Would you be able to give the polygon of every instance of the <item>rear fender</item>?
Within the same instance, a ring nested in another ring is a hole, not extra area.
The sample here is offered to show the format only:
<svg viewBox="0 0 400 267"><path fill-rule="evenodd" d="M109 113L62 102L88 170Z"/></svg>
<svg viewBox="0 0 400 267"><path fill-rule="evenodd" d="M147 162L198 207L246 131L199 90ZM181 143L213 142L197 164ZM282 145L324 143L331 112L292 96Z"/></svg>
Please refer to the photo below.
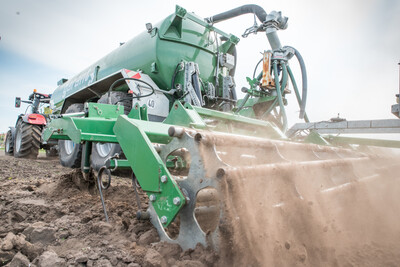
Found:
<svg viewBox="0 0 400 267"><path fill-rule="evenodd" d="M21 115L21 119L26 123L32 124L35 125L45 125L47 124L46 120L44 116L40 114L26 114L22 116Z"/></svg>

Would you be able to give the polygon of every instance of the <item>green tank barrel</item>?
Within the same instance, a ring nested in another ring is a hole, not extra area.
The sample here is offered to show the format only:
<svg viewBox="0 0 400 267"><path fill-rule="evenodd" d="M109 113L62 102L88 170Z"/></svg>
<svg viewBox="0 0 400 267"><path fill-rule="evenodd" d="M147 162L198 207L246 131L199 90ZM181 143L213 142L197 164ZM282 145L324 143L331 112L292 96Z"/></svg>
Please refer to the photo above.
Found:
<svg viewBox="0 0 400 267"><path fill-rule="evenodd" d="M187 13L185 9L177 6L176 12L153 26L146 25L147 30L125 43L78 74L62 84L55 90L52 96L52 101L56 108L56 113L60 112L65 100L71 98L74 103L79 102L84 103L87 99L77 99L74 95L83 90L87 90L87 87L93 83L110 75L122 69L139 70L148 75L157 85L162 90L170 90L172 77L179 62L183 61L188 62L196 62L199 66L201 79L206 82L215 82L215 70L217 62L217 51L222 52L231 48L240 40L232 35L228 35L208 24L201 18L191 13ZM225 44L219 43L219 48L217 49L214 31L225 37Z"/></svg>

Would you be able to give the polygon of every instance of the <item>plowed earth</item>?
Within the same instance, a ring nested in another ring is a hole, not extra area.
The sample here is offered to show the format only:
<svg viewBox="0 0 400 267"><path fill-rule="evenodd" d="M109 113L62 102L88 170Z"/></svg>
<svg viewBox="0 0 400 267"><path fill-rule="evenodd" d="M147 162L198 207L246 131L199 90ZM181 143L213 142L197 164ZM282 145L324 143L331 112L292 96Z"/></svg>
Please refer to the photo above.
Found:
<svg viewBox="0 0 400 267"><path fill-rule="evenodd" d="M57 159L48 159L42 154L37 160L17 159L1 154L0 159L0 266L195 266L400 266L400 197L399 168L385 171L384 179L352 186L341 195L311 196L306 200L294 199L286 201L284 205L272 207L268 205L268 194L256 180L244 184L233 179L229 207L236 210L229 215L232 235L225 238L226 242L219 253L199 246L194 250L182 251L179 246L160 242L157 233L149 221L136 220L137 203L130 179L113 177L111 187L104 193L110 222L105 221L100 199L95 189L87 186L77 186L76 181L80 173L61 166ZM147 197L140 192L143 209L147 204Z"/></svg>

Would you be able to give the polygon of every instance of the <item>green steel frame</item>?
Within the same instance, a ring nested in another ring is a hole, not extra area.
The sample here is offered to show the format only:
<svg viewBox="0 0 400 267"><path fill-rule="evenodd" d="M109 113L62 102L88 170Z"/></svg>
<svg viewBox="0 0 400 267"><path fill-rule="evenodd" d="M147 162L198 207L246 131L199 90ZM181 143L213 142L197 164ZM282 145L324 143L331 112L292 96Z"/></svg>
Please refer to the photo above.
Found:
<svg viewBox="0 0 400 267"><path fill-rule="evenodd" d="M51 121L44 131L42 136L44 140L55 139L69 139L76 143L84 143L88 146L84 153L85 161L84 169L88 169L91 142L119 143L126 157L126 160L109 160L108 168L118 167L123 168L131 168L143 190L147 193L159 218L166 217L162 225L167 226L172 222L186 202L185 197L167 168L172 162L164 162L154 147L154 143L161 144L168 144L172 139L168 133L169 127L177 125L192 128L231 132L255 136L268 136L272 138L285 139L283 133L271 124L267 122L251 119L238 115L210 110L204 108L194 107L189 104L182 105L179 101L176 101L169 115L163 123L147 121L147 106L135 105L129 114L124 116L124 106L93 103L87 103L86 107L87 111L73 116L62 116ZM210 125L205 122L213 121ZM180 162L181 166L186 163Z"/></svg>

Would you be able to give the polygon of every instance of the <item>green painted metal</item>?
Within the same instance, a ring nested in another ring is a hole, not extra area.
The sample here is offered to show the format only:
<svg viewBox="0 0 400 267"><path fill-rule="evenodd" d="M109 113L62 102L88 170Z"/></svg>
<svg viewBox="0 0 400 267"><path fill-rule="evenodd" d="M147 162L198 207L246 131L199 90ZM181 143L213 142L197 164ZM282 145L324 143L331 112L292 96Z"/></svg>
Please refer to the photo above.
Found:
<svg viewBox="0 0 400 267"><path fill-rule="evenodd" d="M88 117L61 117L50 122L43 135L43 140L54 139L70 139L76 143L83 143L90 146L91 142L102 142L119 143L127 159L125 160L110 161L110 168L114 168L116 164L120 168L131 168L135 174L143 190L154 200L152 204L160 219L163 215L167 218L165 226L169 225L176 216L186 201L183 195L167 168L183 168L187 165L184 159L174 156L168 157L164 163L153 146L153 143L166 144L173 140L168 134L168 129L174 125L179 125L194 128L208 128L213 127L217 130L225 130L229 132L233 129L236 134L249 134L257 136L264 136L268 135L283 138L281 132L273 127L270 123L252 119L229 113L220 112L194 106L187 104L183 105L177 100L164 123L147 121L147 107L136 105L129 114L129 116L123 115L123 108L119 106L93 103L88 103ZM215 120L224 127L218 127L206 124L204 118ZM85 160L84 167L88 167L88 153L85 153ZM162 184L161 179L164 174L167 178L167 182ZM176 197L180 200L177 205L173 204ZM239 127L244 125L247 127Z"/></svg>
<svg viewBox="0 0 400 267"><path fill-rule="evenodd" d="M97 103L88 103L88 116L94 118L103 118L105 119L116 118L120 115L124 114L124 106L120 105L113 105Z"/></svg>
<svg viewBox="0 0 400 267"><path fill-rule="evenodd" d="M166 124L164 123L147 121L137 120L130 119L130 121L133 121L140 129L144 131L150 140L151 142L156 143L165 144L170 142L172 138L168 135L168 130L172 125Z"/></svg>
<svg viewBox="0 0 400 267"><path fill-rule="evenodd" d="M206 28L219 34L224 37L225 37L233 44L237 44L240 40L239 38L231 34L228 34L219 29L215 27L211 24L206 23L203 18L200 17L195 15L194 13L186 13L185 16L188 19ZM220 51L226 52L227 50L226 51L222 50ZM177 6L177 9L181 7Z"/></svg>
<svg viewBox="0 0 400 267"><path fill-rule="evenodd" d="M280 139L286 139L285 135L275 126L268 122L254 119L231 113L217 111L190 105L188 102L184 106L178 101L176 101L173 106L170 113L163 123L200 129L209 128L216 131L227 132L231 132L239 134L245 134L254 136L265 137ZM213 119L213 124L206 124L204 119Z"/></svg>
<svg viewBox="0 0 400 267"><path fill-rule="evenodd" d="M259 104L276 100L278 98L275 96L265 96L261 97L249 98L244 105L243 109L244 108L253 108L255 104L256 105ZM242 99L237 101L239 106L242 100ZM239 115L243 115L240 110Z"/></svg>
<svg viewBox="0 0 400 267"><path fill-rule="evenodd" d="M79 118L69 117L67 118L61 118L53 120L44 131L42 138L46 141L50 139L69 139L76 143L79 143L83 141L102 142L117 143L117 140L113 130L116 120L117 119L87 118ZM166 144L172 139L168 134L168 130L172 125L156 122L146 121L134 119L130 119L133 121L144 131L152 142L157 143Z"/></svg>
<svg viewBox="0 0 400 267"><path fill-rule="evenodd" d="M206 128L206 124L201 117L193 108L190 104L185 104L185 106L184 106L178 101L176 101L173 106L169 114L165 120L164 119L164 123L169 124L182 126L189 127L202 128Z"/></svg>
<svg viewBox="0 0 400 267"><path fill-rule="evenodd" d="M246 106L237 113L239 115L250 118L256 118L256 115L252 107L248 107Z"/></svg>
<svg viewBox="0 0 400 267"><path fill-rule="evenodd" d="M330 135L325 137L324 138L328 140L331 144L336 145L352 144L357 145L374 146L392 148L400 148L400 141L390 140L373 139L361 138L352 137L334 136Z"/></svg>
<svg viewBox="0 0 400 267"><path fill-rule="evenodd" d="M118 142L121 146L128 160L118 160L117 167L130 167L134 172L142 188L149 196L154 193L156 200L152 203L159 217L165 216L167 219L166 226L170 224L186 201L182 193L169 173L167 169L167 165L161 159L153 147L153 143L159 143L166 144L172 139L168 134L168 130L171 125L128 118L126 115L120 115L117 119L113 118L109 119L102 118L94 116L94 117L81 118L69 117L56 119L51 122L46 130L44 139L48 140L50 137L56 139L70 139L76 143L85 142L86 145L92 143L86 141L103 142ZM161 183L160 178L164 175L168 178L166 183ZM174 198L180 198L178 206L173 203ZM110 168L115 168L115 161L110 161ZM97 115L97 110L93 105L93 110ZM101 114L108 116L107 111ZM106 111L108 108L101 107ZM52 129L58 129L58 131L50 130Z"/></svg>
<svg viewBox="0 0 400 267"><path fill-rule="evenodd" d="M218 123L214 123L211 128L216 131L229 132L239 134L249 135L261 137L266 137L276 139L287 139L285 135L275 126L269 122L250 118L238 115L232 113L222 112L204 108L193 106L193 109L201 116L205 118L218 120Z"/></svg>
<svg viewBox="0 0 400 267"><path fill-rule="evenodd" d="M267 119L270 114L272 111L276 106L278 102L278 98L276 97L274 101L271 104L270 102L270 106L264 113L261 117L261 119Z"/></svg>
<svg viewBox="0 0 400 267"><path fill-rule="evenodd" d="M140 112L140 119L143 120L147 121L149 120L148 117L147 109L147 105L142 105L144 106L141 106L139 110Z"/></svg>
<svg viewBox="0 0 400 267"><path fill-rule="evenodd" d="M90 118L91 119L84 118L80 118L68 117L53 120L46 128L43 134L42 133L42 138L46 141L51 138L54 139L70 139L75 143L79 143L82 141L103 142L116 143L117 141L113 131L113 127L115 123L115 119Z"/></svg>
<svg viewBox="0 0 400 267"><path fill-rule="evenodd" d="M140 120L141 118L140 106L139 103L136 103L128 115L129 118L136 119Z"/></svg>
<svg viewBox="0 0 400 267"><path fill-rule="evenodd" d="M186 162L182 157L169 155L165 164L165 165L169 170L169 168L176 169L182 169L187 167L187 163ZM119 170L120 168L127 169L131 169L131 166L128 160L114 159L110 161L108 168L113 169L117 167Z"/></svg>
<svg viewBox="0 0 400 267"><path fill-rule="evenodd" d="M147 119L146 106L141 107L137 105L132 109L128 117L134 120L148 136L152 142L159 143L167 143L172 138L168 136L168 128L173 125L195 128L199 129L210 128L214 130L225 132L234 132L234 133L273 138L282 139L286 138L280 130L268 122L254 119L230 113L216 111L204 108L193 106L187 103L183 105L178 101L176 101L169 115L163 123L146 121ZM89 118L73 117L66 117L59 119L53 120L44 131L43 137L46 141L50 138L57 139L70 139L76 143L84 141L99 142L117 142L113 129L115 122L115 118L123 114L123 108L120 106L116 106L105 104L89 103ZM212 119L214 123L207 125L203 118Z"/></svg>
<svg viewBox="0 0 400 267"><path fill-rule="evenodd" d="M92 149L92 142L85 142L85 143L82 150L83 160L84 160L82 170L85 173L89 173L90 171L90 157Z"/></svg>
<svg viewBox="0 0 400 267"><path fill-rule="evenodd" d="M259 120L257 120L234 114L226 112L222 112L204 108L193 106L193 108L199 115L204 116L216 118L229 121L255 125L268 127L270 124L267 122Z"/></svg>
<svg viewBox="0 0 400 267"><path fill-rule="evenodd" d="M321 145L330 145L330 143L322 136L318 133L314 131L311 131L305 139L304 142L309 143Z"/></svg>
<svg viewBox="0 0 400 267"><path fill-rule="evenodd" d="M169 225L178 213L186 201L183 194L174 180L171 176L166 166L154 148L151 141L138 120L130 119L125 115L121 115L117 120L114 127L114 131L128 161L143 190L148 194L150 199L152 194L155 199L152 204L159 217L166 216L167 221L164 225ZM174 198L180 198L180 203L175 206L173 202ZM161 176L167 176L167 182L161 183ZM164 127L164 135L168 135L168 129Z"/></svg>
<svg viewBox="0 0 400 267"><path fill-rule="evenodd" d="M252 79L248 77L246 79L250 86L248 90L245 98L238 100L237 105L239 108L236 109L235 113L246 117L265 120L271 112L275 107L278 100L277 97L278 96L268 95L267 92L258 88L259 82L262 76L262 71L257 78ZM260 114L260 111L256 114L255 110L257 106L264 106L268 107L264 113ZM284 75L282 83L286 86L287 80L287 73L286 76Z"/></svg>
<svg viewBox="0 0 400 267"><path fill-rule="evenodd" d="M131 168L131 166L128 160L114 159L116 160L111 160L110 163L109 167L110 169L114 169L115 167L120 168L125 168L123 169L130 168Z"/></svg>
<svg viewBox="0 0 400 267"><path fill-rule="evenodd" d="M140 70L149 75L159 88L166 90L171 90L171 80L177 64L182 61L191 62L195 62L199 65L200 73L200 78L205 82L214 82L214 78L217 59L216 51L217 53L216 43L214 39L214 31L228 39L218 48L219 52L225 52L231 49L238 43L239 39L233 35L227 34L204 22L203 18L199 17L193 13L189 13L181 7L177 6L175 13L169 16L160 22L154 25L150 33L146 31L116 49L84 70L80 73L57 88L52 95L52 99L56 107L55 113L59 112L65 100L89 86L93 83L110 75L122 69ZM88 99L80 99L79 101L83 102Z"/></svg>

